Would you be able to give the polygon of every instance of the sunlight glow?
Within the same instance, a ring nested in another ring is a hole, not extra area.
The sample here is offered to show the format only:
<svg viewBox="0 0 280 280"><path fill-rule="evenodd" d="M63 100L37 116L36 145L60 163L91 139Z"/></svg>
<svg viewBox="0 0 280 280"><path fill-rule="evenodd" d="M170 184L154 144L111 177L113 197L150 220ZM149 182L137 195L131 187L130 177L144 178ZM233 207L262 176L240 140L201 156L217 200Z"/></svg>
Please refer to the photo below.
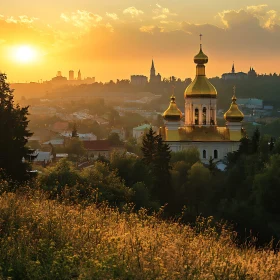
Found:
<svg viewBox="0 0 280 280"><path fill-rule="evenodd" d="M36 60L37 56L37 52L33 47L26 45L21 46L15 47L14 51L14 55L13 56L15 61L21 63L30 63Z"/></svg>

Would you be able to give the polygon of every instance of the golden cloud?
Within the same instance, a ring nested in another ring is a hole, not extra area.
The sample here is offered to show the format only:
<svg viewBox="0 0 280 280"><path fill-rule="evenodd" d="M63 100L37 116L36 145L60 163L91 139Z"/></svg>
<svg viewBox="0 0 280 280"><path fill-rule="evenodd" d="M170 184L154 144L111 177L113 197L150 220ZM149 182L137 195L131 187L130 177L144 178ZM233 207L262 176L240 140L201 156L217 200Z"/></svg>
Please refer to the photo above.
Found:
<svg viewBox="0 0 280 280"><path fill-rule="evenodd" d="M106 16L114 20L118 20L119 19L117 14L115 13L110 13L106 12Z"/></svg>
<svg viewBox="0 0 280 280"><path fill-rule="evenodd" d="M136 9L138 8L132 7L130 7L126 9L123 11L123 14L127 14L131 16L132 17L136 17L142 14L143 14L145 13L141 10Z"/></svg>
<svg viewBox="0 0 280 280"><path fill-rule="evenodd" d="M90 28L97 25L97 23L101 22L103 18L99 15L98 14L94 14L90 12L83 10L78 10L78 11L68 14L62 13L60 17L64 21L71 24L76 27L88 30Z"/></svg>

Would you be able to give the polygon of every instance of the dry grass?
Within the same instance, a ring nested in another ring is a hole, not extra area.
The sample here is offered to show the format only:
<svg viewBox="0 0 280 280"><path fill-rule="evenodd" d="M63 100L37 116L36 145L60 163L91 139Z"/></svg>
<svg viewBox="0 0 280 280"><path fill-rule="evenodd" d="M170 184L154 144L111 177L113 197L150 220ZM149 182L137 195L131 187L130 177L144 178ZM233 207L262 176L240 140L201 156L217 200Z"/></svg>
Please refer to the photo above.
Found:
<svg viewBox="0 0 280 280"><path fill-rule="evenodd" d="M211 227L207 227L207 221L199 224L195 230L189 227L174 223L165 222L154 216L148 216L144 209L137 214L129 212L120 213L105 206L99 207L93 205L84 209L79 206L69 206L46 200L40 192L31 195L5 194L0 197L0 279L146 279L280 279L280 255L268 250L258 250L252 247L240 249L234 244L230 233L224 230L219 236ZM203 231L197 229L204 227Z"/></svg>

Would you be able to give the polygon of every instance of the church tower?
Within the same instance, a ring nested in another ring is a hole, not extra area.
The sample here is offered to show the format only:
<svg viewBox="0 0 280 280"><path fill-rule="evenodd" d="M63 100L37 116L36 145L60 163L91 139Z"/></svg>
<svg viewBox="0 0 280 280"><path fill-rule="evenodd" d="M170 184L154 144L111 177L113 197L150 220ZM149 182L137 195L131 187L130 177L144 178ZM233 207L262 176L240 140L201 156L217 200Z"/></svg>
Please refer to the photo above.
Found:
<svg viewBox="0 0 280 280"><path fill-rule="evenodd" d="M154 62L152 59L152 64L150 72L150 82L153 82L155 79L156 75L156 71L154 66Z"/></svg>
<svg viewBox="0 0 280 280"><path fill-rule="evenodd" d="M200 44L200 50L198 54L193 58L196 65L196 76L192 83L189 85L185 91L184 98L185 96L185 126L216 126L216 116L217 92L215 88L209 81L206 76L205 71L205 66L208 62L208 57L203 53L202 48L202 44Z"/></svg>
<svg viewBox="0 0 280 280"><path fill-rule="evenodd" d="M181 111L180 110L177 106L175 99L174 90L174 86L173 88L173 92L171 97L169 98L171 99L170 104L168 108L163 114L162 116L163 116L166 128L171 131L178 130L181 124L180 122L183 116Z"/></svg>
<svg viewBox="0 0 280 280"><path fill-rule="evenodd" d="M236 102L237 100L235 93L236 87L235 89L235 85L233 89L233 94L232 101L231 105L228 111L224 114L224 118L226 121L226 125L230 135L230 139L232 140L239 141L242 137L242 122L244 118L244 114L240 111Z"/></svg>
<svg viewBox="0 0 280 280"><path fill-rule="evenodd" d="M232 74L235 74L235 67L233 62L232 69Z"/></svg>

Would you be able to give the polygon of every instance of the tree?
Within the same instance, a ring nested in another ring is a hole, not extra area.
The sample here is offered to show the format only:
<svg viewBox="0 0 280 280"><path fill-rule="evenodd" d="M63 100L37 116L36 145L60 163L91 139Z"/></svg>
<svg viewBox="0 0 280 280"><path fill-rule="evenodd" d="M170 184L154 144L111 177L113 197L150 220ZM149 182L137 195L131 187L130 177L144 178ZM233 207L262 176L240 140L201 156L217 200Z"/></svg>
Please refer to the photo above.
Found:
<svg viewBox="0 0 280 280"><path fill-rule="evenodd" d="M78 138L79 136L78 137L77 127L76 123L74 123L72 133L72 138Z"/></svg>
<svg viewBox="0 0 280 280"><path fill-rule="evenodd" d="M28 141L28 138L33 135L28 129L28 107L21 107L17 104L16 106L13 99L14 97L13 92L6 81L7 78L5 74L0 74L0 129L1 133L0 142L0 168L4 170L7 175L13 179L21 181L29 178L28 172L31 168L29 162L22 159L29 159L32 152L26 145Z"/></svg>
<svg viewBox="0 0 280 280"><path fill-rule="evenodd" d="M119 146L122 142L120 139L119 134L114 132L115 133L111 133L108 137L108 139L111 145L114 146Z"/></svg>
<svg viewBox="0 0 280 280"><path fill-rule="evenodd" d="M154 131L150 128L149 132L143 137L142 145L141 149L143 154L143 162L150 167L150 173L154 181L152 191L153 196L159 198L161 203L165 203L170 201L172 194L170 178L170 173L171 165L170 167L171 152L168 144L164 143L160 135L156 135Z"/></svg>
<svg viewBox="0 0 280 280"><path fill-rule="evenodd" d="M77 138L71 138L69 141L69 142L66 147L66 151L71 155L76 155L74 156L79 157L85 154L85 149L83 145L83 142L81 141Z"/></svg>

